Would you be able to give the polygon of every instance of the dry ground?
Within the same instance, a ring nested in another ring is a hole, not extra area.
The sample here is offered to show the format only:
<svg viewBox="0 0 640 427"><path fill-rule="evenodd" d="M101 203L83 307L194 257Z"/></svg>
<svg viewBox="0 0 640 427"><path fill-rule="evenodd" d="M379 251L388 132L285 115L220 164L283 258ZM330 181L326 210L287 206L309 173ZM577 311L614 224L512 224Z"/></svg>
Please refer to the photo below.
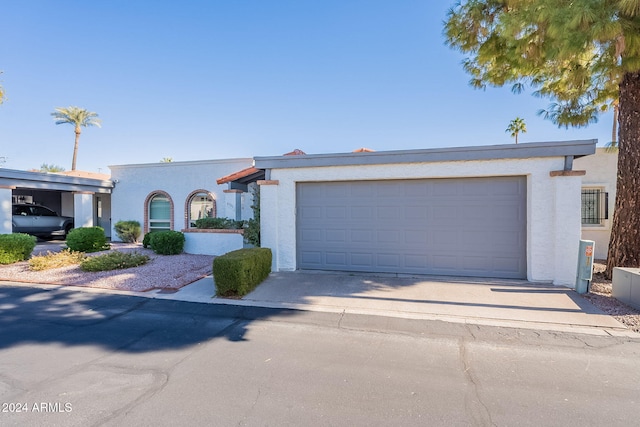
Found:
<svg viewBox="0 0 640 427"><path fill-rule="evenodd" d="M213 256L184 254L174 255L157 255L152 250L143 248L141 244L133 244L111 243L112 249L124 252L136 252L148 255L152 259L146 264L139 267L120 270L97 272L83 272L78 265L41 271L30 271L27 261L6 265L0 265L0 280L46 284L70 285L133 291L146 291L154 289L178 289L212 273ZM105 252L99 252L87 255L94 256L99 255ZM54 250L60 250L58 245Z"/></svg>
<svg viewBox="0 0 640 427"><path fill-rule="evenodd" d="M640 311L628 306L612 297L612 288L611 281L605 279L603 273L606 266L604 261L596 261L594 264L594 273L589 292L583 296L596 306L619 321L632 330L636 332L640 332Z"/></svg>

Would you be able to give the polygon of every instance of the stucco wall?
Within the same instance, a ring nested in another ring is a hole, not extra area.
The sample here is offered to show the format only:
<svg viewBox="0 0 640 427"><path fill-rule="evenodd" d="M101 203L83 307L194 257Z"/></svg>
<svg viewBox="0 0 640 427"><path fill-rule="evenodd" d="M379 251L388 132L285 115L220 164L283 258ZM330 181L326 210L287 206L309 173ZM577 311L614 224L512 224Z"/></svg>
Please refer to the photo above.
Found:
<svg viewBox="0 0 640 427"><path fill-rule="evenodd" d="M173 221L174 225L173 229L178 231L185 228L185 204L191 192L201 189L206 190L212 194L216 201L217 217L234 217L232 213L227 213L225 194L226 184L220 185L216 184L217 179L248 167L252 165L252 158L233 159L129 165L110 166L112 180L116 183L111 198L111 226L121 220L135 220L144 225L144 204L146 199L152 192L163 191L169 194L173 202L174 214ZM112 230L112 239L117 240L117 234Z"/></svg>
<svg viewBox="0 0 640 427"><path fill-rule="evenodd" d="M610 152L603 148L598 148L595 155L579 158L574 161L574 169L586 170L586 175L582 177L582 187L600 188L609 193L608 204L609 219L604 220L603 225L588 225L582 226L582 239L595 241L595 259L606 259L608 248L615 205L618 151Z"/></svg>
<svg viewBox="0 0 640 427"><path fill-rule="evenodd" d="M185 232L185 241L184 252L191 254L198 254L218 256L223 255L229 252L244 248L244 239L242 234L233 230L199 230L196 232Z"/></svg>
<svg viewBox="0 0 640 427"><path fill-rule="evenodd" d="M0 217L0 234L12 234L12 224L11 220L12 206L12 189L0 187L0 210L3 214Z"/></svg>
<svg viewBox="0 0 640 427"><path fill-rule="evenodd" d="M271 170L270 181L278 181L277 185L263 185L261 189L261 220L262 246L271 248L274 255L273 270L296 270L296 182L381 179L490 177L495 176L527 176L527 276L528 280L574 286L578 247L580 236L580 179L575 177L550 177L549 171L564 169L564 157L547 158L470 161L457 161L422 163L294 168Z"/></svg>

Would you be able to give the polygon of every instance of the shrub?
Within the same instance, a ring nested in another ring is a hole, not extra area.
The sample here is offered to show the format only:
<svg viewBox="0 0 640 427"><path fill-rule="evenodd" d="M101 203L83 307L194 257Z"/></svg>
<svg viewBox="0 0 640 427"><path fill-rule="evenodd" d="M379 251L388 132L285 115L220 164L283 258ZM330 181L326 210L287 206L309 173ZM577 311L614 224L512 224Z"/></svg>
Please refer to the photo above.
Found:
<svg viewBox="0 0 640 427"><path fill-rule="evenodd" d="M150 241L152 233L155 233L152 231L150 232L148 232L144 235L142 243L144 248L150 248Z"/></svg>
<svg viewBox="0 0 640 427"><path fill-rule="evenodd" d="M36 238L27 234L19 233L12 234L6 234L0 235L0 264L9 264L20 261L26 260L31 254L36 244Z"/></svg>
<svg viewBox="0 0 640 427"><path fill-rule="evenodd" d="M243 227L244 221L238 221L227 218L208 218L202 218L195 221L196 228L201 229L240 229Z"/></svg>
<svg viewBox="0 0 640 427"><path fill-rule="evenodd" d="M67 249L56 253L49 252L45 255L34 256L28 261L30 269L36 271L65 267L66 266L80 264L86 257L85 253L72 251Z"/></svg>
<svg viewBox="0 0 640 427"><path fill-rule="evenodd" d="M218 296L244 296L250 292L268 276L271 270L272 254L270 249L266 248L247 248L236 250L215 258L213 262L213 274Z"/></svg>
<svg viewBox="0 0 640 427"><path fill-rule="evenodd" d="M130 268L140 266L145 264L151 259L146 255L140 254L136 252L132 253L125 253L117 251L114 251L109 253L97 256L89 257L85 259L81 262L80 267L83 271L95 272L100 271L105 271Z"/></svg>
<svg viewBox="0 0 640 427"><path fill-rule="evenodd" d="M94 252L109 249L103 227L82 227L80 228L76 228L70 231L67 237L66 243L69 249L73 251L84 252Z"/></svg>
<svg viewBox="0 0 640 427"><path fill-rule="evenodd" d="M253 212L253 218L248 221L245 227L244 236L244 241L259 248L260 244L260 187L255 185L252 189L253 201L251 208Z"/></svg>
<svg viewBox="0 0 640 427"><path fill-rule="evenodd" d="M184 234L177 231L167 230L165 231L154 231L150 238L150 247L156 254L169 255L180 254L183 250L185 242Z"/></svg>
<svg viewBox="0 0 640 427"><path fill-rule="evenodd" d="M260 224L259 220L249 219L245 228L244 229L244 241L249 244L258 247L260 246Z"/></svg>
<svg viewBox="0 0 640 427"><path fill-rule="evenodd" d="M139 221L119 221L114 225L114 229L117 235L123 242L132 243L137 242L140 236L141 232L141 227Z"/></svg>

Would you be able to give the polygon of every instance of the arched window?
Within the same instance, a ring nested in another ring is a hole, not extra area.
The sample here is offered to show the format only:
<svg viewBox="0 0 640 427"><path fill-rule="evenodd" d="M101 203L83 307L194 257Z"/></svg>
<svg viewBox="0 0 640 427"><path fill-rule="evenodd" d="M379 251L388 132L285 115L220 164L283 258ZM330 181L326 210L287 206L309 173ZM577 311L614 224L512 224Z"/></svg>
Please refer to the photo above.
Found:
<svg viewBox="0 0 640 427"><path fill-rule="evenodd" d="M186 215L186 228L195 228L195 221L202 218L212 218L216 217L216 203L211 193L210 193L205 190L197 190L189 194L191 195L187 198Z"/></svg>
<svg viewBox="0 0 640 427"><path fill-rule="evenodd" d="M172 230L172 202L169 196L164 192L162 193L154 193L148 200L147 206L148 218L147 216L148 224L148 231Z"/></svg>

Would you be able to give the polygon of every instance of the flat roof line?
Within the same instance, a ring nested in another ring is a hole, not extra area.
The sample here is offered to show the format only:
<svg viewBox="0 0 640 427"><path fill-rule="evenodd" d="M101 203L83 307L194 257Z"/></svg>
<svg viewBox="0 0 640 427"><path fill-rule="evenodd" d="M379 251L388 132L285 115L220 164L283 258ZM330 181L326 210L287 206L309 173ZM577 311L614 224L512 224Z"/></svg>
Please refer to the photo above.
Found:
<svg viewBox="0 0 640 427"><path fill-rule="evenodd" d="M433 162L487 160L544 157L559 157L568 156L581 157L587 155L595 154L597 139L585 140L493 145L426 149L347 153L309 154L302 156L285 156L255 157L255 167L259 169L334 166L363 165L402 163L416 163Z"/></svg>

